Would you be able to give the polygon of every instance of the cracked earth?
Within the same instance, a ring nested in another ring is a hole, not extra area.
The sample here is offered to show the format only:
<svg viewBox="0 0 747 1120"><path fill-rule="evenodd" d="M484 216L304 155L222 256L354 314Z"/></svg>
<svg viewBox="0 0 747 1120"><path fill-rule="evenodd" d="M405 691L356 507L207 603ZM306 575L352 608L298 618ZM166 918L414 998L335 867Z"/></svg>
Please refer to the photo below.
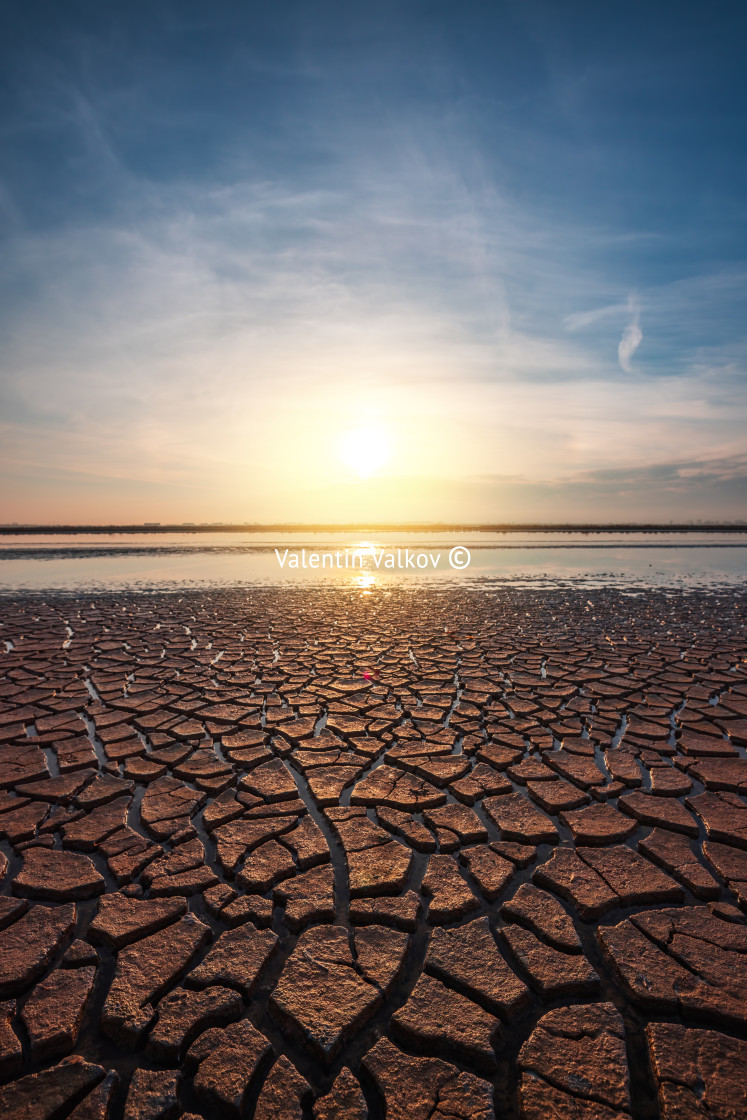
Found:
<svg viewBox="0 0 747 1120"><path fill-rule="evenodd" d="M7 1120L136 1120L237 1118L261 1120L743 1120L747 1113L747 634L739 595L543 591L265 591L32 597L0 600L0 1115Z"/></svg>

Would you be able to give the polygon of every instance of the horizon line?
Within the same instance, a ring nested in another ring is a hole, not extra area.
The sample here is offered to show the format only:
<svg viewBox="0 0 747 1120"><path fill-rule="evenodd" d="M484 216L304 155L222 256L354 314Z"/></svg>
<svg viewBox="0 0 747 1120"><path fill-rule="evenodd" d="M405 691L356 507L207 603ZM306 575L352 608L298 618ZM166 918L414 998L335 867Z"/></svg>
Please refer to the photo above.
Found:
<svg viewBox="0 0 747 1120"><path fill-rule="evenodd" d="M319 522L315 523L293 522L262 523L258 522L192 522L170 523L150 522L118 524L64 524L0 523L0 535L145 533L149 534L225 532L413 532L693 532L747 532L747 521L701 522L542 522L468 523L403 521L399 522Z"/></svg>

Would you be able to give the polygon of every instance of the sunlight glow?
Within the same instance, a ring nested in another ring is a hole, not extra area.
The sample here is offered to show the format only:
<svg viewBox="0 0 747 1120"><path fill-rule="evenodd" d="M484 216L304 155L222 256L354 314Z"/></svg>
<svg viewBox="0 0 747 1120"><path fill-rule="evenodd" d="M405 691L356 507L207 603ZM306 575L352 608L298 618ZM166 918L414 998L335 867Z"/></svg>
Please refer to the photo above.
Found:
<svg viewBox="0 0 747 1120"><path fill-rule="evenodd" d="M353 470L359 478L369 478L376 474L389 460L391 453L389 437L382 427L371 425L365 425L350 430L341 437L339 444L339 455L343 462Z"/></svg>

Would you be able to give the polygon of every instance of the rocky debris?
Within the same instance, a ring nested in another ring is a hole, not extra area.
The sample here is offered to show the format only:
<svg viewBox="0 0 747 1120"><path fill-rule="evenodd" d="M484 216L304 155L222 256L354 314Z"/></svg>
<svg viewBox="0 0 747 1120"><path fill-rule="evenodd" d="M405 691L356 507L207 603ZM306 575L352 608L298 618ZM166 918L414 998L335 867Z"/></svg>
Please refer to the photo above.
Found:
<svg viewBox="0 0 747 1120"><path fill-rule="evenodd" d="M194 1077L194 1091L197 1099L202 1105L233 1117L243 1116L246 1098L264 1061L271 1052L270 1043L247 1018L223 1028L211 1028L202 1033L188 1051L187 1062L199 1064Z"/></svg>
<svg viewBox="0 0 747 1120"><path fill-rule="evenodd" d="M87 935L92 941L103 943L114 949L118 949L147 936L173 923L185 914L187 907L186 900L182 898L167 900L145 900L127 897L120 893L113 893L100 898L97 914L89 926Z"/></svg>
<svg viewBox="0 0 747 1120"><path fill-rule="evenodd" d="M663 829L655 828L649 836L638 842L639 851L682 883L698 898L709 899L718 898L721 889L719 883L693 853L690 840L685 836Z"/></svg>
<svg viewBox="0 0 747 1120"><path fill-rule="evenodd" d="M283 1027L301 1040L318 1059L329 1065L347 1040L375 1011L401 971L408 942L407 935L379 926L358 928L353 935L355 956L348 931L342 926L316 926L302 933L270 998L270 1009Z"/></svg>
<svg viewBox="0 0 747 1120"><path fill-rule="evenodd" d="M49 908L39 905L33 906L0 935L0 997L11 995L28 988L43 972L59 948L71 935L75 927L76 915L76 906L72 903L54 908Z"/></svg>
<svg viewBox="0 0 747 1120"><path fill-rule="evenodd" d="M493 1047L501 1034L499 1021L476 1003L427 974L422 974L406 1003L392 1016L391 1028L396 1038L408 1045L433 1049L471 1064L484 1071L491 1072L498 1068Z"/></svg>
<svg viewBox="0 0 747 1120"><path fill-rule="evenodd" d="M525 985L506 964L498 950L486 918L480 918L453 929L436 929L432 934L425 963L425 970L495 1014L508 1018L528 1001L529 995Z"/></svg>
<svg viewBox="0 0 747 1120"><path fill-rule="evenodd" d="M428 867L422 882L423 893L430 898L428 917L432 925L451 921L461 917L473 910L479 908L479 903L466 882L459 872L456 864L451 856L436 854L429 857Z"/></svg>
<svg viewBox="0 0 747 1120"><path fill-rule="evenodd" d="M248 1000L253 993L260 973L271 958L278 945L278 935L268 930L259 930L249 921L237 928L221 933L201 963L188 974L189 985L202 986L218 984L234 988Z"/></svg>
<svg viewBox="0 0 747 1120"><path fill-rule="evenodd" d="M313 1112L314 1120L367 1120L368 1113L365 1100L358 1081L347 1067L343 1067L328 1093L318 1099L313 1106Z"/></svg>
<svg viewBox="0 0 747 1120"><path fill-rule="evenodd" d="M109 1037L127 1047L135 1047L155 1017L153 1005L163 993L186 969L198 949L210 939L210 929L191 914L186 914L178 922L123 949L118 954L115 974L101 1016L101 1029Z"/></svg>
<svg viewBox="0 0 747 1120"><path fill-rule="evenodd" d="M58 968L52 971L36 986L22 1009L21 1018L29 1038L32 1058L37 1061L46 1060L68 1052L74 1048L85 1008L92 991L96 970L94 966L71 968Z"/></svg>
<svg viewBox="0 0 747 1120"><path fill-rule="evenodd" d="M555 898L529 883L520 886L511 899L501 906L501 915L508 922L516 922L532 931L551 945L567 953L580 953L582 949L581 943L571 918Z"/></svg>
<svg viewBox="0 0 747 1120"><path fill-rule="evenodd" d="M460 1071L454 1066L438 1058L410 1056L402 1052L386 1038L382 1038L363 1058L363 1067L373 1079L386 1104L386 1120L452 1120L455 1116L462 1120L493 1120L493 1095L490 1083L472 1074Z"/></svg>
<svg viewBox="0 0 747 1120"><path fill-rule="evenodd" d="M0 1114L6 1120L54 1120L66 1113L66 1109L102 1079L106 1073L101 1066L87 1062L75 1054L40 1072L28 1075L0 1088Z"/></svg>
<svg viewBox="0 0 747 1120"><path fill-rule="evenodd" d="M623 840L635 830L636 825L610 805L600 804L569 812L561 812L560 819L571 831L575 843L579 845L604 845L617 843ZM639 796L635 794L628 796Z"/></svg>
<svg viewBox="0 0 747 1120"><path fill-rule="evenodd" d="M518 1062L521 1070L520 1095L522 1114L528 1120L544 1120L547 1116L572 1117L582 1120L614 1120L630 1115L630 1093L623 1021L612 1003L554 1009L544 1014L519 1053Z"/></svg>
<svg viewBox="0 0 747 1120"><path fill-rule="evenodd" d="M179 1116L181 1111L178 1101L178 1093L179 1073L174 1071L163 1071L137 1068L132 1076L125 1104L124 1120L173 1120Z"/></svg>
<svg viewBox="0 0 747 1120"><path fill-rule="evenodd" d="M57 901L89 899L102 893L105 888L105 880L89 857L77 853L37 847L25 850L22 868L15 877L13 884L14 893L30 898Z"/></svg>
<svg viewBox="0 0 747 1120"><path fill-rule="evenodd" d="M651 1023L646 1028L651 1064L657 1085L662 1120L678 1120L691 1117L695 1120L735 1120L747 1114L747 1083L743 1075L747 1065L747 1041L730 1037L713 1030L688 1029L679 1024Z"/></svg>
<svg viewBox="0 0 747 1120"><path fill-rule="evenodd" d="M238 993L227 988L216 985L201 991L194 991L178 988L163 997L157 1005L158 1019L148 1038L146 1050L156 1060L165 1064L178 1061L197 1035L209 1027L218 1026L239 1018L243 1009L243 1001Z"/></svg>
<svg viewBox="0 0 747 1120"><path fill-rule="evenodd" d="M537 808L519 792L488 798L482 803L489 818L500 830L502 839L513 840L523 843L556 843L558 839L557 830L548 816Z"/></svg>
<svg viewBox="0 0 747 1120"><path fill-rule="evenodd" d="M303 1105L312 1092L310 1086L285 1056L281 1056L272 1068L264 1084L258 1099L253 1120L303 1120Z"/></svg>

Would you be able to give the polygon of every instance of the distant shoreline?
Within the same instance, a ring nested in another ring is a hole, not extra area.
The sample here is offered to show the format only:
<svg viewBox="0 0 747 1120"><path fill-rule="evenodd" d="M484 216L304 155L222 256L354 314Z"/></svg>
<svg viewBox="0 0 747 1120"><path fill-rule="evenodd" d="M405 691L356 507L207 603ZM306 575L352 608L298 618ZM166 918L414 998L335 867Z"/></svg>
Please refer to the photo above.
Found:
<svg viewBox="0 0 747 1120"><path fill-rule="evenodd" d="M116 525L0 525L0 535L56 535L165 534L170 533L191 534L224 533L373 532L440 533L463 532L508 533L572 532L581 533L712 533L728 532L747 533L747 522L695 524L689 523L664 524L660 523L561 523L452 524L429 522L425 523L360 523L338 524L329 523L309 524L300 523L246 524L167 524L153 523Z"/></svg>

